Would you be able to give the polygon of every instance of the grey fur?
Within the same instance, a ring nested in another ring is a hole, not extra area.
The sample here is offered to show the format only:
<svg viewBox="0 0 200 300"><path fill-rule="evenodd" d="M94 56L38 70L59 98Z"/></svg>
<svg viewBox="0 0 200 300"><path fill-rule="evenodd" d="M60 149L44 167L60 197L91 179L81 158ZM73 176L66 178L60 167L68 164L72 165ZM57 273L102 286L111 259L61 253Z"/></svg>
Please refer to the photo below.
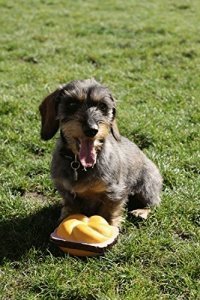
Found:
<svg viewBox="0 0 200 300"><path fill-rule="evenodd" d="M115 121L115 108L116 104L109 90L92 79L93 80L74 81L69 84L62 86L58 91L56 100L58 104L57 117L60 121L61 129L64 123L75 118L84 127L86 123L96 122L94 124L104 123L109 126L110 130L105 138L99 142L98 152L96 162L93 168L89 168L85 171L82 166L77 170L78 176L78 181L74 180L74 171L71 167L71 162L75 159L73 153L77 154L79 150L72 151L72 155L63 156L61 153L67 151L71 141L65 134L65 139L59 137L53 156L51 170L52 178L56 187L63 198L63 206L61 218L73 213L82 213L89 216L96 214L101 215L111 223L117 225L120 223L122 214L125 204L129 201L138 201L144 207L154 206L160 204L160 194L162 186L162 178L157 168L134 143L125 138L120 136ZM82 101L82 105L78 112L69 116L67 111L66 102L70 99L77 99ZM106 101L108 109L106 115L102 113L98 107L101 101ZM87 102L91 100L98 104L95 106L89 106ZM73 147L77 148L73 140ZM53 96L55 99L55 91Z"/></svg>

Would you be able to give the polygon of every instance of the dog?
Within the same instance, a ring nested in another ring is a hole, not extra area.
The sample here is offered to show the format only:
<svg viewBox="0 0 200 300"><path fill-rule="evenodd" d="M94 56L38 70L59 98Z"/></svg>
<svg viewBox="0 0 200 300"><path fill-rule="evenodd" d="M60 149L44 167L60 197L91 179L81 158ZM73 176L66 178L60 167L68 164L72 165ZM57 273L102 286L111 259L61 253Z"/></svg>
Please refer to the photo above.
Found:
<svg viewBox="0 0 200 300"><path fill-rule="evenodd" d="M162 186L162 178L157 168L133 142L120 135L116 120L116 102L108 88L102 85L94 79L89 79L85 80L76 80L62 86L46 97L41 104L39 108L41 116L41 138L44 140L50 140L60 128L60 137L58 138L56 148L54 152L51 167L51 175L55 186L63 199L63 206L60 219L61 220L70 215L79 213L89 216L96 214L103 217L112 225L119 226L123 218L124 209L129 200L135 207L144 209L149 207L158 205L160 202L160 194Z"/></svg>

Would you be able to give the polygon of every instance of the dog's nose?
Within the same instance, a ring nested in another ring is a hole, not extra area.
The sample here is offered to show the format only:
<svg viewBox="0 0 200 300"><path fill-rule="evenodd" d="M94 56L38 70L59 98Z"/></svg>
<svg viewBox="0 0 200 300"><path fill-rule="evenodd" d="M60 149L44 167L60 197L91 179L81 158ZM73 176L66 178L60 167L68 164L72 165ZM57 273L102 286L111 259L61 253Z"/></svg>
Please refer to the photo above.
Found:
<svg viewBox="0 0 200 300"><path fill-rule="evenodd" d="M96 135L98 132L98 126L96 125L91 125L93 126L89 126L85 128L84 132L87 137L92 137L96 136Z"/></svg>

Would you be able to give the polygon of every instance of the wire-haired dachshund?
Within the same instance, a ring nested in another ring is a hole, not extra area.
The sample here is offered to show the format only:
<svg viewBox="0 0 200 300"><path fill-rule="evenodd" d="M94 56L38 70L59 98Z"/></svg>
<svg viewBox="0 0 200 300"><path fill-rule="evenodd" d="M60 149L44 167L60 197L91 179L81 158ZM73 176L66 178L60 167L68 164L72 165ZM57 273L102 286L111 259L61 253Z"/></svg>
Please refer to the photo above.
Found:
<svg viewBox="0 0 200 300"><path fill-rule="evenodd" d="M123 210L128 201L132 202L133 206L140 208L147 208L159 204L162 185L162 178L157 168L134 143L120 135L116 121L116 103L109 89L99 83L93 79L73 81L60 87L44 99L40 107L40 111L42 120L41 135L42 139L47 140L51 139L60 127L60 135L53 156L51 170L52 178L57 189L63 199L63 206L61 214L61 219L71 214L80 213L90 216L96 214L100 215L106 219L110 224L119 225L123 215ZM140 212L144 210L137 210L135 212Z"/></svg>

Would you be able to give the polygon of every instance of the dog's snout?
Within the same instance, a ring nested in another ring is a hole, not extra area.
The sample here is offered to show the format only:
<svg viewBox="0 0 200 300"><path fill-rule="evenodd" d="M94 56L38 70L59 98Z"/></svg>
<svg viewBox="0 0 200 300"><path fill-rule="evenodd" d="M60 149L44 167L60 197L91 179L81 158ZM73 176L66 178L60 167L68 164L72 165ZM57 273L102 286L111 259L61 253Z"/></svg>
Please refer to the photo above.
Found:
<svg viewBox="0 0 200 300"><path fill-rule="evenodd" d="M94 124L86 126L84 132L87 137L92 137L96 136L96 135L98 132L98 126L97 124Z"/></svg>

